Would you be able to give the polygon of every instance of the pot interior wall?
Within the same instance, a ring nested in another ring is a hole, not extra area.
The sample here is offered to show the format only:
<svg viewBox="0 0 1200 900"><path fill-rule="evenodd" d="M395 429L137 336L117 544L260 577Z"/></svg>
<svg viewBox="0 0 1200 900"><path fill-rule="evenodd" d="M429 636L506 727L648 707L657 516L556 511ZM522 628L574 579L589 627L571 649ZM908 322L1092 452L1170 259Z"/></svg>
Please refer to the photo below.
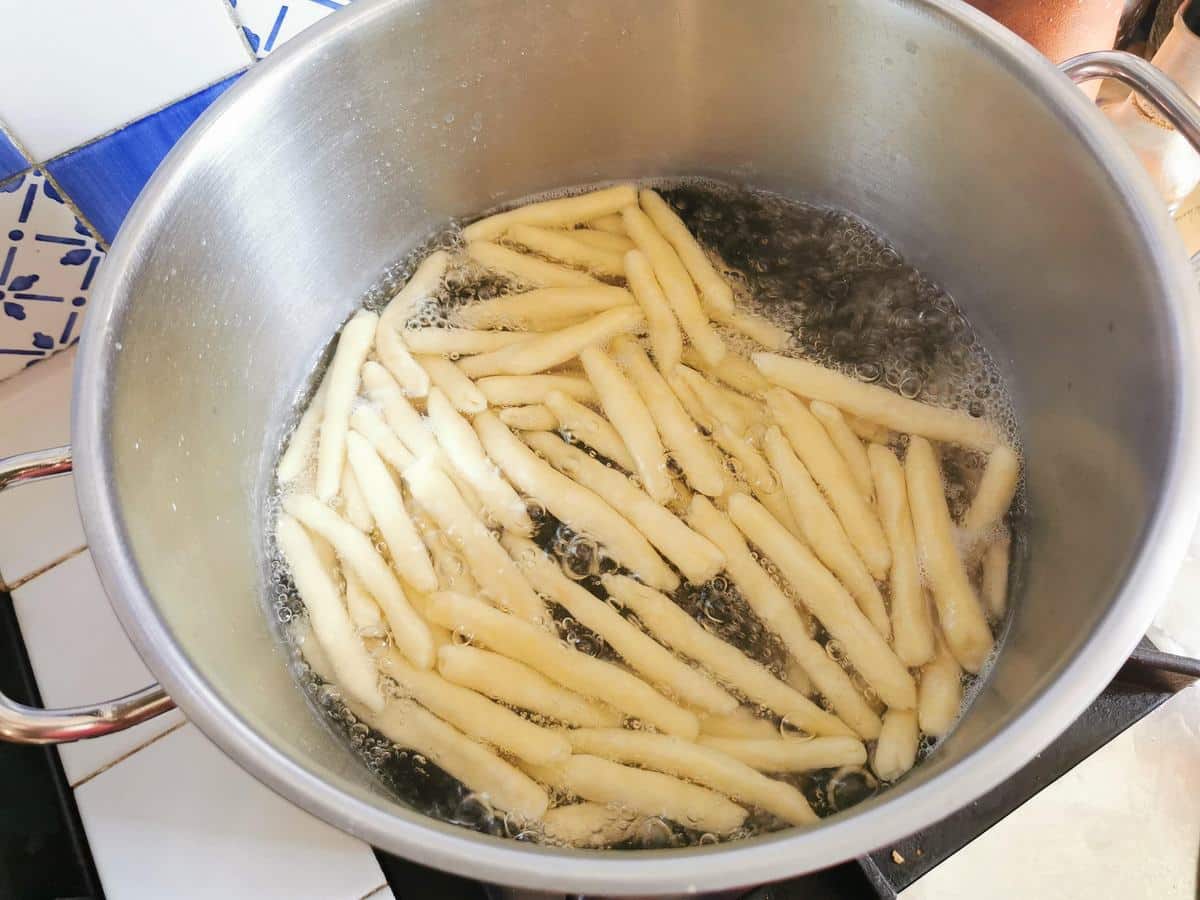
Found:
<svg viewBox="0 0 1200 900"><path fill-rule="evenodd" d="M114 372L106 437L124 524L140 573L176 640L224 704L303 769L375 804L369 778L313 718L290 676L265 612L262 559L265 498L277 440L290 406L332 334L383 268L452 216L466 216L523 195L565 185L664 174L709 175L853 210L895 241L908 258L950 289L1012 381L1028 464L1029 550L1006 649L970 713L933 760L890 796L890 802L972 753L1038 696L1104 615L1134 556L1161 486L1177 393L1163 300L1129 210L1080 138L1002 64L929 9L901 2L763 3L612 2L478 3L386 2L335 17L314 43L287 49L236 88L218 116L185 141L189 156L153 183L158 193L147 230L119 239L136 243L128 300L89 338L108 340Z"/></svg>

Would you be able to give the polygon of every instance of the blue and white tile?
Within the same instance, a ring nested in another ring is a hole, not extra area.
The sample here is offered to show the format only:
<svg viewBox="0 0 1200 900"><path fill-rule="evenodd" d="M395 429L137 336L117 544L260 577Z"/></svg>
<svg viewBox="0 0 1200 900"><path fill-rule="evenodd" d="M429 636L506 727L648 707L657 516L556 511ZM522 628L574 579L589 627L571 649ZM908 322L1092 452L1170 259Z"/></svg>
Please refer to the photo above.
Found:
<svg viewBox="0 0 1200 900"><path fill-rule="evenodd" d="M244 68L252 60L223 0L171 0L165 3L142 0L41 0L3 3L4 20L0 35L0 119L36 161L47 160L131 122Z"/></svg>
<svg viewBox="0 0 1200 900"><path fill-rule="evenodd" d="M311 25L335 11L348 5L351 0L291 0L285 3L278 0L230 0L234 13L242 27L251 48L261 60L278 47Z"/></svg>
<svg viewBox="0 0 1200 900"><path fill-rule="evenodd" d="M0 379L73 344L78 339L93 277L103 255L89 229L80 222L55 187L40 171L31 171L0 184Z"/></svg>
<svg viewBox="0 0 1200 900"><path fill-rule="evenodd" d="M243 73L237 72L91 143L51 161L46 167L104 240L111 242L137 196L164 157L192 124Z"/></svg>
<svg viewBox="0 0 1200 900"><path fill-rule="evenodd" d="M0 182L4 181L10 177L28 168L30 163L0 125Z"/></svg>
<svg viewBox="0 0 1200 900"><path fill-rule="evenodd" d="M126 636L101 585L90 554L86 550L13 590L13 601L20 628L44 705L54 707L88 704L122 696L151 684L154 680ZM61 745L58 749L68 782L73 785L85 780L185 720L178 711L172 711L129 729L99 738Z"/></svg>
<svg viewBox="0 0 1200 900"><path fill-rule="evenodd" d="M69 553L80 549L86 543L75 497L73 479L69 475L48 481L17 487L0 494L0 576L8 586L15 585ZM0 457L67 444L70 440L70 403L75 352L72 348L0 383Z"/></svg>
<svg viewBox="0 0 1200 900"><path fill-rule="evenodd" d="M240 769L190 723L156 741L80 786L74 794L106 895L131 900L170 897L175 900L244 897L260 900L358 900L375 892L386 881L369 846L321 822L287 802Z"/></svg>

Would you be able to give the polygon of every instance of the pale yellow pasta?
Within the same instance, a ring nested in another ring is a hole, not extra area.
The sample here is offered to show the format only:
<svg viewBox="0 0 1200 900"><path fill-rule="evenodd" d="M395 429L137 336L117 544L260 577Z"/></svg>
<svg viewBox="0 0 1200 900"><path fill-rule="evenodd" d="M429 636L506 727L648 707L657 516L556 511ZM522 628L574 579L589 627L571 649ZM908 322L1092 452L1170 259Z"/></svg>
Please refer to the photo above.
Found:
<svg viewBox="0 0 1200 900"><path fill-rule="evenodd" d="M718 273L697 241L680 218L655 190L643 188L639 193L640 205L660 232L672 246L698 288L708 310L729 314L734 310L733 292L727 281Z"/></svg>
<svg viewBox="0 0 1200 900"><path fill-rule="evenodd" d="M376 331L375 350L379 360L395 378L406 396L423 397L428 393L430 383L429 375L414 357L395 329L381 320L380 324Z"/></svg>
<svg viewBox="0 0 1200 900"><path fill-rule="evenodd" d="M330 371L328 369L325 375L289 438L288 445L281 457L276 470L276 477L281 484L286 484L294 480L302 474L308 465L311 452L319 431L323 414L324 398L327 391Z"/></svg>
<svg viewBox="0 0 1200 900"><path fill-rule="evenodd" d="M367 536L361 533L312 495L291 495L283 500L284 510L333 545L344 566L353 570L381 608L397 646L416 667L427 669L433 665L433 643L429 628L411 606L398 579Z"/></svg>
<svg viewBox="0 0 1200 900"><path fill-rule="evenodd" d="M623 267L620 252L600 248L575 238L573 232L517 223L510 227L505 233L505 238L553 260L586 269L597 274L613 277L623 277Z"/></svg>
<svg viewBox="0 0 1200 900"><path fill-rule="evenodd" d="M692 526L715 543L725 555L727 573L745 601L766 626L779 637L790 654L801 666L841 720L864 739L873 739L878 733L880 725L879 717L858 691L845 671L810 634L809 629L794 605L754 557L738 529L729 518L704 498L694 496L688 518Z"/></svg>
<svg viewBox="0 0 1200 900"><path fill-rule="evenodd" d="M471 414L483 411L489 405L486 397L457 364L449 359L433 356L421 356L416 358L428 374L432 383L442 390L456 409L462 412ZM478 357L466 357L469 361Z"/></svg>
<svg viewBox="0 0 1200 900"><path fill-rule="evenodd" d="M722 689L705 673L690 666L625 619L611 606L565 575L558 563L530 541L506 535L504 543L526 576L537 589L565 608L571 616L600 637L619 654L628 666L652 683L693 706L708 713L725 714L737 709L737 701Z"/></svg>
<svg viewBox="0 0 1200 900"><path fill-rule="evenodd" d="M664 447L651 414L634 387L608 355L602 349L593 346L582 350L580 358L589 379L596 390L602 409L634 459L638 474L647 492L657 502L667 504L673 499L674 493Z"/></svg>
<svg viewBox="0 0 1200 900"><path fill-rule="evenodd" d="M725 353L725 346L719 335L712 327L701 305L691 278L676 252L645 213L635 206L628 206L621 211L626 230L637 246L647 257L682 329L704 358L711 363L717 363Z"/></svg>
<svg viewBox="0 0 1200 900"><path fill-rule="evenodd" d="M394 378L379 363L367 362L362 369L362 380L366 397L381 410L387 424L400 440L411 455L416 456L437 450L437 443L432 433L426 426L420 415L403 395Z"/></svg>
<svg viewBox="0 0 1200 900"><path fill-rule="evenodd" d="M644 315L638 307L623 306L602 312L586 320L559 330L541 334L517 345L488 353L467 357L458 364L467 376L474 378L493 375L527 375L545 371L575 359L584 348L601 346L618 334L624 334L638 330L644 322Z"/></svg>
<svg viewBox="0 0 1200 900"><path fill-rule="evenodd" d="M547 395L545 404L555 422L547 431L559 428L630 472L636 471L636 463L618 432L608 421L594 411L572 399L560 391L553 391Z"/></svg>
<svg viewBox="0 0 1200 900"><path fill-rule="evenodd" d="M447 644L438 650L438 670L444 678L454 683L479 692L508 705L542 715L569 725L588 727L618 727L621 723L621 714L558 685L525 664L498 654L468 645Z"/></svg>
<svg viewBox="0 0 1200 900"><path fill-rule="evenodd" d="M626 235L623 218L618 211L608 214L591 219L586 223L589 228L617 235Z"/></svg>
<svg viewBox="0 0 1200 900"><path fill-rule="evenodd" d="M892 431L885 426L873 423L861 418L843 412L843 417L850 428L857 436L865 441L873 443L888 444L892 438Z"/></svg>
<svg viewBox="0 0 1200 900"><path fill-rule="evenodd" d="M461 356L489 352L516 344L529 339L531 334L520 331L483 331L460 328L423 327L398 331L401 338L412 353L423 355Z"/></svg>
<svg viewBox="0 0 1200 900"><path fill-rule="evenodd" d="M811 698L817 693L814 684L801 664L794 658L789 660L784 680L790 686L802 694Z"/></svg>
<svg viewBox="0 0 1200 900"><path fill-rule="evenodd" d="M433 620L472 638L495 652L523 662L558 683L582 695L600 700L629 716L640 719L668 733L691 739L698 735L699 723L695 715L673 703L643 681L618 666L591 657L568 647L556 637L544 630L486 605L477 599L440 591L431 598L429 613Z"/></svg>
<svg viewBox="0 0 1200 900"><path fill-rule="evenodd" d="M340 334L329 372L317 451L316 492L319 499L327 502L339 493L345 460L345 444L349 417L360 382L360 370L373 345L378 316L366 311L359 311L347 323Z"/></svg>
<svg viewBox="0 0 1200 900"><path fill-rule="evenodd" d="M780 729L774 722L753 715L748 709L743 707L730 714L722 716L715 715L702 717L700 721L702 736L765 739L773 739L780 736Z"/></svg>
<svg viewBox="0 0 1200 900"><path fill-rule="evenodd" d="M357 634L363 637L382 638L386 636L387 630L381 611L352 570L348 569L342 573L346 584L346 608Z"/></svg>
<svg viewBox="0 0 1200 900"><path fill-rule="evenodd" d="M875 492L866 450L862 442L850 427L840 411L835 407L821 401L813 401L809 407L814 416L821 422L834 445L841 454L847 465L858 488L868 502L873 501Z"/></svg>
<svg viewBox="0 0 1200 900"><path fill-rule="evenodd" d="M881 386L865 383L807 360L767 353L755 353L751 360L771 382L809 399L825 401L849 413L898 432L915 434L976 449L991 450L999 443L998 433L991 424L963 413L907 399Z"/></svg>
<svg viewBox="0 0 1200 900"><path fill-rule="evenodd" d="M728 502L730 517L747 538L773 560L804 605L821 623L841 647L846 657L886 704L899 708L913 708L916 704L916 688L911 676L883 638L860 611L847 591L804 545L799 542L761 506L745 494L734 494Z"/></svg>
<svg viewBox="0 0 1200 900"><path fill-rule="evenodd" d="M425 257L402 288L394 295L380 316L380 327L386 326L391 329L401 328L405 322L420 305L432 297L443 278L450 262L450 256L446 251L438 250Z"/></svg>
<svg viewBox="0 0 1200 900"><path fill-rule="evenodd" d="M992 651L993 639L985 615L969 579L954 538L954 527L948 509L939 465L932 446L924 438L914 435L910 439L905 461L906 480L913 525L926 576L937 607L942 632L951 651L960 665L969 672L978 673Z"/></svg>
<svg viewBox="0 0 1200 900"><path fill-rule="evenodd" d="M635 247L632 241L622 233L615 233L603 230L590 228L582 228L569 231L571 237L587 245L622 255Z"/></svg>
<svg viewBox="0 0 1200 900"><path fill-rule="evenodd" d="M367 439L386 463L398 472L414 460L415 458L379 413L369 406L360 406L350 414L350 427Z"/></svg>
<svg viewBox="0 0 1200 900"><path fill-rule="evenodd" d="M746 811L729 800L710 790L661 773L622 765L594 756L577 754L554 766L526 766L526 771L537 780L556 790L598 803L615 804L634 810L646 816L660 816L698 830L724 834L739 828L746 816Z"/></svg>
<svg viewBox="0 0 1200 900"><path fill-rule="evenodd" d="M867 760L867 751L862 742L851 737L820 737L804 740L780 738L764 740L712 737L702 735L698 740L699 744L719 751L760 772L802 772L846 766L863 765Z"/></svg>
<svg viewBox="0 0 1200 900"><path fill-rule="evenodd" d="M414 509L414 520L433 561L438 577L440 590L465 594L469 596L478 596L480 592L478 584L472 575L469 568L452 545L449 538L442 534L435 523L419 509ZM428 620L426 603L419 612Z"/></svg>
<svg viewBox="0 0 1200 900"><path fill-rule="evenodd" d="M563 227L596 220L614 214L625 206L636 202L636 189L631 185L624 184L581 194L532 203L486 217L463 228L464 239L471 241L499 236L515 224L522 223L548 227Z"/></svg>
<svg viewBox="0 0 1200 900"><path fill-rule="evenodd" d="M475 384L491 406L512 406L544 403L549 393L557 390L581 402L596 402L596 392L587 378L575 375L548 374L544 375L509 376L494 376L482 378Z"/></svg>
<svg viewBox="0 0 1200 900"><path fill-rule="evenodd" d="M526 339L531 336L525 332L555 330L584 318L618 307L635 305L634 295L624 288L598 284L588 286L535 289L476 302L456 310L453 315L455 321L467 328L486 328L507 327L525 330L516 332Z"/></svg>
<svg viewBox="0 0 1200 900"><path fill-rule="evenodd" d="M735 648L709 632L666 596L624 576L605 575L600 578L610 597L633 611L649 631L684 655L697 661L723 682L735 688L746 697L788 718L795 726L816 734L844 735L854 733L842 721L777 679L760 664L748 658Z"/></svg>
<svg viewBox="0 0 1200 900"><path fill-rule="evenodd" d="M740 436L762 431L762 412L757 404L708 380L704 375L688 366L680 364L675 371L685 381L708 411L714 421L724 424Z"/></svg>
<svg viewBox="0 0 1200 900"><path fill-rule="evenodd" d="M370 442L356 432L348 434L348 456L351 468L363 488L366 502L384 539L396 570L406 581L419 591L429 592L438 589L438 581L426 549L406 508L401 490Z"/></svg>
<svg viewBox="0 0 1200 900"><path fill-rule="evenodd" d="M920 736L918 724L918 717L915 710L888 710L884 715L882 728L872 758L872 768L877 776L884 782L894 781L912 768L916 761Z"/></svg>
<svg viewBox="0 0 1200 900"><path fill-rule="evenodd" d="M767 393L767 402L774 419L809 472L825 493L851 541L872 575L879 580L886 577L891 560L890 549L876 513L857 488L850 470L819 421L802 401L788 391L776 387Z"/></svg>
<svg viewBox="0 0 1200 900"><path fill-rule="evenodd" d="M1006 532L994 539L984 552L981 565L982 582L981 593L989 616L994 620L1003 619L1007 606L1008 578L1011 549L1011 536Z"/></svg>
<svg viewBox="0 0 1200 900"><path fill-rule="evenodd" d="M370 533L374 527L374 521L358 483L351 466L344 466L342 476L341 493L342 507L345 517L356 527L365 533ZM351 439L348 433L347 440L348 446Z"/></svg>
<svg viewBox="0 0 1200 900"><path fill-rule="evenodd" d="M551 842L570 846L596 848L607 847L629 839L637 833L644 817L630 809L609 804L584 801L550 809L542 818L541 831Z"/></svg>
<svg viewBox="0 0 1200 900"><path fill-rule="evenodd" d="M467 247L468 256L484 268L502 273L520 282L535 286L556 287L588 286L601 284L593 276L575 269L553 263L486 241L477 240L469 243Z"/></svg>
<svg viewBox="0 0 1200 900"><path fill-rule="evenodd" d="M860 610L885 639L891 637L891 623L886 605L874 579L805 466L797 457L778 426L773 426L766 432L764 443L768 460L777 474L796 520L806 541L819 560L836 575L854 598Z"/></svg>
<svg viewBox="0 0 1200 900"><path fill-rule="evenodd" d="M713 789L737 801L756 806L795 825L815 824L817 817L801 792L790 784L766 778L754 769L718 750L671 736L617 729L585 729L565 732L574 753L591 755L664 773Z"/></svg>
<svg viewBox="0 0 1200 900"><path fill-rule="evenodd" d="M1020 464L1017 454L1009 446L999 445L991 452L974 498L963 519L962 526L970 540L976 540L1001 521L1011 505L1017 488Z"/></svg>
<svg viewBox="0 0 1200 900"><path fill-rule="evenodd" d="M736 310L730 314L722 315L718 313L715 317L721 324L742 335L749 338L769 350L781 350L787 347L791 340L791 333L786 329L755 313Z"/></svg>
<svg viewBox="0 0 1200 900"><path fill-rule="evenodd" d="M559 420L548 404L532 404L523 406L503 407L497 411L497 415L504 424L513 429L539 431L546 431L553 430L559 427ZM557 396L566 397L560 392L551 392Z"/></svg>
<svg viewBox="0 0 1200 900"><path fill-rule="evenodd" d="M928 606L918 564L916 541L910 512L904 471L894 452L884 445L872 444L868 451L881 521L892 551L892 564L889 574L893 644L896 654L907 667L919 667L931 659L934 652L933 628L929 617Z"/></svg>
<svg viewBox="0 0 1200 900"><path fill-rule="evenodd" d="M679 362L683 351L682 333L675 315L655 276L653 269L645 254L638 250L631 250L624 257L625 276L631 291L645 314L652 351L658 366L664 372L671 372Z"/></svg>
<svg viewBox="0 0 1200 900"><path fill-rule="evenodd" d="M596 539L613 558L651 584L673 591L679 584L678 578L663 561L646 538L605 500L560 473L531 450L490 412L475 417L474 425L485 449L514 486L543 505L549 512L577 533L585 533Z"/></svg>
<svg viewBox="0 0 1200 900"><path fill-rule="evenodd" d="M709 365L695 349L689 346L682 351L682 362L687 365L719 380L729 387L749 396L761 396L770 388L770 384L747 358L730 351L715 365Z"/></svg>
<svg viewBox="0 0 1200 900"><path fill-rule="evenodd" d="M940 635L938 633L934 658L922 668L920 676L918 719L920 730L931 737L938 738L948 733L957 719L961 710L963 696L962 669Z"/></svg>
<svg viewBox="0 0 1200 900"><path fill-rule="evenodd" d="M319 559L309 536L296 520L285 514L279 516L276 526L276 540L287 562L301 600L306 608L313 634L320 643L336 675L336 682L353 697L373 710L382 709L384 702L373 665L343 604L339 589Z"/></svg>

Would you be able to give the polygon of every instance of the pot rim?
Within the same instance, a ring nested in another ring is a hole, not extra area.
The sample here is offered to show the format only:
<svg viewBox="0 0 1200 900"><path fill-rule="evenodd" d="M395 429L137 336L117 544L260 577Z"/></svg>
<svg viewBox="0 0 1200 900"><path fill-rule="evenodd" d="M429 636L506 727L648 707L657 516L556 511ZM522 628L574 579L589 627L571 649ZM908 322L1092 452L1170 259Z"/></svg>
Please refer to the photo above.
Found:
<svg viewBox="0 0 1200 900"><path fill-rule="evenodd" d="M325 782L273 747L224 702L175 641L160 614L132 556L111 473L113 450L107 439L115 337L129 272L151 248L167 202L180 188L194 152L218 117L263 83L287 78L290 69L315 64L327 46L409 0L366 0L325 19L248 72L207 111L168 155L136 202L100 270L76 365L72 415L77 495L84 527L101 580L123 625L142 657L188 718L245 770L286 798L329 823L384 849L429 865L489 881L535 889L562 889L611 894L712 890L773 881L842 862L912 833L990 790L1054 740L1098 694L1143 636L1177 571L1196 522L1189 498L1200 495L1200 433L1197 428L1197 292L1181 242L1146 174L1110 124L1066 77L1030 46L981 13L955 0L895 0L966 34L1057 113L1089 153L1102 162L1113 190L1123 199L1159 281L1180 385L1167 472L1136 557L1110 608L1055 681L986 744L929 781L891 799L883 795L862 812L849 811L810 831L792 829L740 843L672 851L591 852L523 845L450 826L399 806L368 802Z"/></svg>

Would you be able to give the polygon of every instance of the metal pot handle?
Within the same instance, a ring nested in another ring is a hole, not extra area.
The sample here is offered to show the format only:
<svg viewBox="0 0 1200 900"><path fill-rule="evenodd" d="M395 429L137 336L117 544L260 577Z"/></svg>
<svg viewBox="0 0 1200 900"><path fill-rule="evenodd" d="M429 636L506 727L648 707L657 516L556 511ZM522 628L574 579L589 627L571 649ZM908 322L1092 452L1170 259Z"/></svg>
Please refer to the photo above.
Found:
<svg viewBox="0 0 1200 900"><path fill-rule="evenodd" d="M129 695L91 705L53 709L41 709L20 704L0 693L0 740L28 744L55 744L95 737L125 729L172 709L175 705L159 685L152 685ZM0 492L24 484L32 483L66 474L72 470L71 450L65 446L0 459Z"/></svg>
<svg viewBox="0 0 1200 900"><path fill-rule="evenodd" d="M1121 82L1144 97L1188 141L1192 148L1200 152L1200 107L1182 88L1149 62L1133 54L1121 51L1097 51L1078 55L1061 63L1059 68L1077 84L1098 78L1111 78Z"/></svg>

